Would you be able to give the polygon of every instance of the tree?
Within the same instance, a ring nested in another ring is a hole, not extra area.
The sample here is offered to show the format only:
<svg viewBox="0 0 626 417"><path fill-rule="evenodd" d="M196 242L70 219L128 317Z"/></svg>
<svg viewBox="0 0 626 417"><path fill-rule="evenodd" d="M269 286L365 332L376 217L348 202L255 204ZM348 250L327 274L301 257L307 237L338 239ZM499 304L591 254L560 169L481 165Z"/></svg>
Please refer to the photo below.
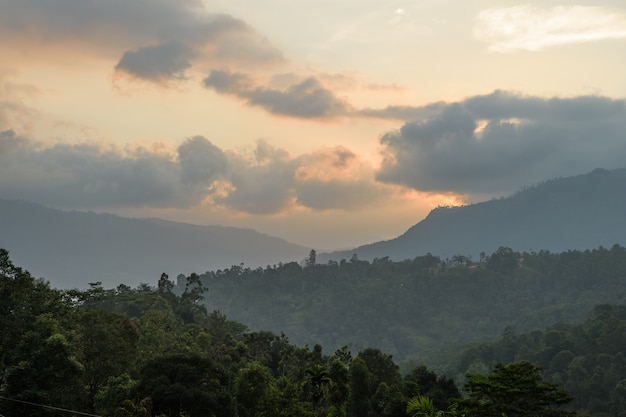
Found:
<svg viewBox="0 0 626 417"><path fill-rule="evenodd" d="M306 376L305 385L304 387L311 399L315 410L318 410L326 396L333 381L331 379L329 370L324 365L316 364L311 367L304 370Z"/></svg>
<svg viewBox="0 0 626 417"><path fill-rule="evenodd" d="M332 381L328 396L331 409L329 415L345 416L346 403L350 392L349 379L350 378L348 366L337 357L337 351L332 359L331 359L329 367L329 375Z"/></svg>
<svg viewBox="0 0 626 417"><path fill-rule="evenodd" d="M162 273L160 278L158 282L158 291L160 295L167 294L171 294L174 288L174 282L170 280L169 281L169 277L166 273Z"/></svg>
<svg viewBox="0 0 626 417"><path fill-rule="evenodd" d="M116 410L120 407L125 408L127 412L132 410L136 410L136 405L132 402L122 405L132 397L131 393L137 384L137 381L133 380L127 372L121 375L109 377L104 385L100 389L95 398L94 405L95 411L99 414L108 416L121 413L123 414L121 410Z"/></svg>
<svg viewBox="0 0 626 417"><path fill-rule="evenodd" d="M80 400L84 395L80 378L83 372L83 367L72 354L71 346L63 334L58 332L58 324L48 316L43 315L38 318L33 330L24 335L16 348L16 360L17 364L8 368L6 374L6 383L3 388L4 393L7 397L17 400L68 408L78 408ZM13 416L49 416L49 411L40 408L34 409L30 406L15 402L6 404L1 411Z"/></svg>
<svg viewBox="0 0 626 417"><path fill-rule="evenodd" d="M176 417L183 415L191 417L229 416L233 414L233 406L230 394L228 390L229 382L229 376L225 369L217 362L209 358L196 355L172 355L155 359L147 363L141 370L137 393L140 398L151 397L153 401L152 409L155 414L163 414L167 416Z"/></svg>
<svg viewBox="0 0 626 417"><path fill-rule="evenodd" d="M80 310L76 318L77 332L78 357L84 368L84 384L88 392L88 396L85 408L93 412L93 406L96 395L110 377L121 375L126 371L131 370L136 361L137 346L140 335L135 325L125 317L108 313L102 310L93 308L86 308Z"/></svg>
<svg viewBox="0 0 626 417"><path fill-rule="evenodd" d="M314 266L316 263L316 251L313 249L312 249L309 254L308 258L306 260L306 266L309 267Z"/></svg>
<svg viewBox="0 0 626 417"><path fill-rule="evenodd" d="M409 372L404 378L405 392L408 397L425 397L432 401L435 408L439 410L446 409L452 405L451 400L460 398L461 394L453 380L444 376L438 378L437 374L427 369L426 366L418 366Z"/></svg>
<svg viewBox="0 0 626 417"><path fill-rule="evenodd" d="M140 362L144 362L160 355L164 356L178 353L185 350L184 339L180 331L183 326L182 322L177 318L172 310L171 306L162 299L154 303L153 308L145 312L141 317L139 324L140 324L141 334L138 341L138 350Z"/></svg>
<svg viewBox="0 0 626 417"><path fill-rule="evenodd" d="M367 366L364 360L357 356L352 362L350 370L350 394L348 404L348 417L368 417L370 406L369 400L370 382L370 374Z"/></svg>
<svg viewBox="0 0 626 417"><path fill-rule="evenodd" d="M490 256L487 261L487 268L494 271L502 273L507 273L513 271L518 268L518 259L520 258L520 254L515 252L509 247L501 247Z"/></svg>
<svg viewBox="0 0 626 417"><path fill-rule="evenodd" d="M11 261L7 250L0 248L0 375L4 374L6 367L17 363L13 360L14 350L22 336L33 329L39 315L44 314L58 319L69 313L69 305L64 303L60 292L50 288L49 284L43 280L32 277L29 272L14 265Z"/></svg>
<svg viewBox="0 0 626 417"><path fill-rule="evenodd" d="M208 289L202 282L201 278L197 273L192 273L186 280L185 290L181 296L181 301L178 307L177 312L185 323L195 323L207 314L206 306L201 303L204 299L204 294Z"/></svg>
<svg viewBox="0 0 626 417"><path fill-rule="evenodd" d="M509 417L536 416L554 417L571 416L575 414L558 408L558 406L569 403L573 398L566 392L559 390L555 384L547 383L543 381L540 367L528 361L520 361L505 365L497 363L490 375L467 374L467 380L464 387L470 398L458 401L461 412L471 417L498 417L505 416Z"/></svg>
<svg viewBox="0 0 626 417"><path fill-rule="evenodd" d="M193 273L188 277L186 279L186 283L184 292L182 296L182 300L188 301L194 304L197 304L204 300L204 293L209 289L203 285L200 275Z"/></svg>
<svg viewBox="0 0 626 417"><path fill-rule="evenodd" d="M408 400L406 411L412 417L436 417L455 416L457 415L456 404L451 405L448 409L444 411L437 408L430 397L423 395L419 395Z"/></svg>
<svg viewBox="0 0 626 417"><path fill-rule="evenodd" d="M152 401L150 397L146 397L140 401L124 400L120 407L115 410L114 417L152 417L151 409L152 411Z"/></svg>
<svg viewBox="0 0 626 417"><path fill-rule="evenodd" d="M238 416L243 417L268 416L273 416L277 415L279 393L275 386L273 378L268 368L256 362L251 362L245 367L240 369L235 379L235 391L236 395Z"/></svg>
<svg viewBox="0 0 626 417"><path fill-rule="evenodd" d="M362 359L365 363L368 370L371 375L370 395L374 393L380 383L384 382L391 388L402 386L402 381L398 366L393 360L392 356L384 353L380 349L374 348L367 348L358 353L358 358Z"/></svg>

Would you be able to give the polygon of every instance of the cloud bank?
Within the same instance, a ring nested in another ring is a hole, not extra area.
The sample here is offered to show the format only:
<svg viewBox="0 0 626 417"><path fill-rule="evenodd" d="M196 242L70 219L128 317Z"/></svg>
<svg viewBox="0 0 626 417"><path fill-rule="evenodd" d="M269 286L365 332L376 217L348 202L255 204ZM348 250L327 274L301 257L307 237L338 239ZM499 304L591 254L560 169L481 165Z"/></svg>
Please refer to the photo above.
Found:
<svg viewBox="0 0 626 417"><path fill-rule="evenodd" d="M263 141L259 141L253 151L237 153L220 149L202 136L191 137L178 146L175 155L143 148L120 150L86 143L70 145L64 144L45 146L20 136L11 130L0 131L0 194L5 198L32 201L55 207L82 209L100 209L127 207L184 208L202 204L233 209L239 212L264 215L278 213L299 207L314 210L349 209L376 202L388 195L390 188L375 182L373 168L350 151L341 147L321 150L308 154L294 156Z"/></svg>
<svg viewBox="0 0 626 417"><path fill-rule="evenodd" d="M545 9L530 5L519 5L510 7L493 8L482 11L476 18L474 29L475 38L489 44L489 50L493 52L512 52L518 50L537 51L560 45L611 39L626 39L626 13L602 7L584 6L561 6Z"/></svg>
<svg viewBox="0 0 626 417"><path fill-rule="evenodd" d="M118 54L118 62L114 67L118 74L153 82L174 81L185 77L185 71L196 65L212 67L264 66L279 63L284 60L281 52L245 22L229 15L208 13L200 0L113 0L90 2L71 0L0 0L0 35L5 43L20 47L30 44L51 48L58 46L67 51L79 46L91 53Z"/></svg>
<svg viewBox="0 0 626 417"><path fill-rule="evenodd" d="M593 96L548 99L524 96L507 92L497 91L488 95L470 97L462 101L439 106L439 111L432 114L434 108L415 108L416 114L421 111L428 116L420 120L405 123L400 129L382 135L380 142L383 148L384 160L376 177L380 181L407 186L417 190L486 195L509 193L521 187L559 176L573 175L587 172L599 167L610 168L623 167L626 160L626 101Z"/></svg>

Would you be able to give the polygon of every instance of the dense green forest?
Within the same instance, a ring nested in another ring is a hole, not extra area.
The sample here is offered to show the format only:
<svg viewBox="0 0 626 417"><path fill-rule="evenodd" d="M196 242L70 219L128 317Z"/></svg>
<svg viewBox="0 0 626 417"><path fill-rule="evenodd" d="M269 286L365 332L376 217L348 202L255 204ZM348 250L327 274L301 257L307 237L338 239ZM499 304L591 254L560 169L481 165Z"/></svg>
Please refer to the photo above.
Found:
<svg viewBox="0 0 626 417"><path fill-rule="evenodd" d="M626 306L598 305L584 323L552 325L545 330L517 334L508 328L495 343L477 343L447 354L447 372L434 372L428 362L418 363L403 373L390 353L372 346L356 350L344 346L326 353L320 345L300 345L292 343L285 334L248 330L246 326L206 307L207 288L196 273L185 278L183 291L177 294L174 282L164 273L154 287L147 284L106 289L94 282L89 290L57 290L13 264L5 250L0 249L0 413L4 416L53 416L72 415L65 410L104 416L344 416L348 417L465 415L470 416L563 416L578 412L594 416L623 416L626 405L626 361L623 356L626 339ZM508 250L485 259L485 270L508 271L513 280L521 261L508 262ZM310 258L308 267L299 269L311 274L318 268ZM444 271L458 266L423 266ZM624 252L618 247L601 253ZM345 264L366 266L355 260Z"/></svg>
<svg viewBox="0 0 626 417"><path fill-rule="evenodd" d="M491 254L482 254L479 259L471 260L468 256L456 255L448 259L427 255L395 262L383 257L370 262L354 258L319 265L315 261L315 254L300 264L295 262L255 269L246 268L242 265L201 275L202 284L207 288L206 305L211 310L219 310L231 319L244 323L252 329L284 332L296 344L319 344L333 350L348 344L354 351L373 346L389 353L402 362L420 357L432 350L439 350L442 343L490 340L500 335L507 326L518 332L540 329L559 322L581 323L597 304L622 304L626 291L626 248L616 246L583 251L519 253L504 247ZM184 276L177 290L184 290Z"/></svg>
<svg viewBox="0 0 626 417"><path fill-rule="evenodd" d="M516 334L510 329L506 329L501 337L494 342L473 344L455 352L441 355L449 361L445 371L460 383L466 373L486 373L494 364L521 361L529 361L542 367L545 380L561 386L574 396L572 404L578 411L586 415L607 416L626 416L626 305L598 305L584 322L574 325L559 323L545 329Z"/></svg>

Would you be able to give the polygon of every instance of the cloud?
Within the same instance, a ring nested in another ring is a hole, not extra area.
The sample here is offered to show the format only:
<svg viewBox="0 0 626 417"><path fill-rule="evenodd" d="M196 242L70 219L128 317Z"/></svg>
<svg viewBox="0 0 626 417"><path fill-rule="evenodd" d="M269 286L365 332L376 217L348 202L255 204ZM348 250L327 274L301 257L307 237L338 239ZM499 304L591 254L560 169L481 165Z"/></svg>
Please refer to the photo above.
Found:
<svg viewBox="0 0 626 417"><path fill-rule="evenodd" d="M298 160L291 157L286 151L273 147L261 139L250 157L242 154L230 154L232 169L229 178L229 192L225 196L215 199L218 203L240 211L255 214L268 214L277 213L289 208L294 204L294 173L298 165Z"/></svg>
<svg viewBox="0 0 626 417"><path fill-rule="evenodd" d="M580 174L599 167L608 168L623 167L626 159L626 148L622 145L626 134L626 101L594 96L544 99L497 91L488 95L471 97L459 102L440 105L440 111L424 119L405 123L400 129L384 134L381 138L384 160L377 174L377 180L411 187L416 190L491 195L513 192L520 187L559 176Z"/></svg>
<svg viewBox="0 0 626 417"><path fill-rule="evenodd" d="M90 2L71 0L0 0L0 36L5 44L20 49L45 45L47 49L57 47L64 51L79 49L90 54L104 54L117 57L116 72L134 77L160 83L165 79L177 80L189 69L197 64L214 68L226 66L234 67L254 65L261 66L281 63L284 59L281 52L245 22L229 15L208 13L200 0L113 0Z"/></svg>
<svg viewBox="0 0 626 417"><path fill-rule="evenodd" d="M334 148L324 149L310 154L302 158L302 162L296 173L296 189L297 199L300 204L316 210L339 209L355 209L372 205L386 198L390 193L389 188L377 183L374 178L374 171L371 165L362 161L351 151L343 147L339 146Z"/></svg>
<svg viewBox="0 0 626 417"><path fill-rule="evenodd" d="M388 23L392 24L396 24L400 22L401 20L407 16L407 12L403 9L399 8L394 11L393 16L388 22Z"/></svg>
<svg viewBox="0 0 626 417"><path fill-rule="evenodd" d="M261 107L272 114L304 118L330 118L347 115L351 110L350 106L345 100L338 97L315 77L310 77L293 82L284 88L266 88L256 85L248 75L239 73L232 73L228 71L213 70L204 81L205 87L210 88L221 94L229 94L243 99L248 105Z"/></svg>
<svg viewBox="0 0 626 417"><path fill-rule="evenodd" d="M219 148L202 136L196 136L186 141L178 147L178 160L181 170L181 179L183 183L190 184L211 184L221 176L228 172L228 160L226 154Z"/></svg>
<svg viewBox="0 0 626 417"><path fill-rule="evenodd" d="M190 139L179 146L177 159L168 154L155 152L142 148L124 152L116 149L104 149L94 144L58 144L47 147L24 139L18 140L19 146L15 146L16 138L11 132L2 134L2 142L12 144L7 151L0 153L0 194L7 198L22 199L58 207L85 208L104 208L134 206L169 207L182 207L197 204L206 196L207 190L226 170L225 155L206 140L198 137ZM189 153L195 153L195 157L190 157Z"/></svg>
<svg viewBox="0 0 626 417"><path fill-rule="evenodd" d="M115 71L122 71L137 78L158 82L166 81L173 79L177 80L184 79L184 73L191 65L190 60L194 55L193 51L182 44L177 42L171 42L159 45L141 48L135 51L127 51L115 67Z"/></svg>
<svg viewBox="0 0 626 417"><path fill-rule="evenodd" d="M302 207L317 211L336 210L353 210L377 204L390 194L389 187L375 182L373 168L367 163L361 161L357 155L344 147L326 148L309 153L293 157L284 150L273 147L261 139L257 144L252 156L247 158L243 155L230 155L233 171L230 176L230 189L226 197L215 199L219 203L238 210L256 214L266 214L277 213L293 207Z"/></svg>
<svg viewBox="0 0 626 417"><path fill-rule="evenodd" d="M16 135L13 130L6 130L4 131L0 131L0 155L13 151L25 142L25 139Z"/></svg>
<svg viewBox="0 0 626 417"><path fill-rule="evenodd" d="M107 148L90 143L43 145L6 130L0 132L0 194L3 198L28 200L55 207L78 209L103 209L137 207L168 208L187 208L202 205L227 208L238 212L262 215L280 213L296 208L304 208L318 211L331 210L349 210L374 204L386 195L388 186L375 183L373 169L346 148L327 149L295 156L262 140L258 141L252 152L223 151L202 136L191 137L180 144L173 154L144 148L129 149Z"/></svg>
<svg viewBox="0 0 626 417"><path fill-rule="evenodd" d="M493 52L512 52L517 50L538 51L550 47L567 44L613 39L626 39L626 13L602 7L584 6L558 6L548 9L543 9L530 5L519 5L510 7L493 8L482 11L476 18L474 29L475 38L489 44L489 50Z"/></svg>
<svg viewBox="0 0 626 417"><path fill-rule="evenodd" d="M437 102L422 107L406 106L387 106L386 108L376 109L367 108L356 111L354 114L361 117L398 120L421 120L429 118L439 113L446 104L442 102Z"/></svg>
<svg viewBox="0 0 626 417"><path fill-rule="evenodd" d="M37 95L39 91L35 86L16 83L10 80L15 74L0 68L0 131L4 130L13 131L12 127L17 128L21 131L26 131L30 129L34 121L38 116L38 112L24 104L23 99L26 97L32 97Z"/></svg>

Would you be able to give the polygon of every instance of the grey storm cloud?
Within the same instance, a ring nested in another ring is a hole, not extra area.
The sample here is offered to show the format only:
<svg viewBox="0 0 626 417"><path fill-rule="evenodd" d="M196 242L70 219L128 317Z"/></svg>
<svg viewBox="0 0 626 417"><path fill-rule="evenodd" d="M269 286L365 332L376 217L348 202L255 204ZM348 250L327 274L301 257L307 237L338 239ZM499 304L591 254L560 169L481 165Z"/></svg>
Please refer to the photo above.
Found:
<svg viewBox="0 0 626 417"><path fill-rule="evenodd" d="M184 45L178 42L171 42L160 45L141 48L135 51L127 51L115 67L116 71L123 71L138 78L155 81L174 79L183 79L185 71L191 66L190 60L194 55L193 51Z"/></svg>
<svg viewBox="0 0 626 417"><path fill-rule="evenodd" d="M197 136L188 140L179 146L178 151L178 160L181 170L181 178L184 183L199 184L210 184L218 177L228 172L228 160L226 154L220 149L202 136Z"/></svg>
<svg viewBox="0 0 626 417"><path fill-rule="evenodd" d="M355 208L382 194L380 184L374 184L373 176L343 179L332 176L322 179L315 175L304 177L298 175L303 169L315 171L318 161L325 165L321 172L345 169L348 160L354 160L356 156L343 148L324 153L294 156L263 141L258 142L252 156L224 151L202 136L189 138L179 145L175 155L154 152L144 148L124 152L114 149L104 149L92 144L59 144L44 146L19 136L10 130L0 131L0 194L3 198L27 200L55 207L78 209L104 209L118 207L190 207L203 203L221 205L238 211L256 214L275 214L298 204L316 210Z"/></svg>
<svg viewBox="0 0 626 417"><path fill-rule="evenodd" d="M292 204L295 191L294 186L294 175L298 165L298 161L291 158L273 157L267 158L260 164L251 162L235 156L231 161L233 168L229 179L233 188L229 194L221 198L217 202L232 208L254 214L268 214L280 212Z"/></svg>
<svg viewBox="0 0 626 417"><path fill-rule="evenodd" d="M0 136L0 149L5 149L7 143L11 145L8 150L0 153L0 194L7 198L22 199L60 207L83 208L99 208L133 206L176 207L196 204L206 197L208 187L227 171L226 156L206 139L199 137L190 139L179 146L177 158L140 149L131 155L125 155L113 150L104 151L94 145L86 144L71 145L61 144L45 147L22 139L15 147L15 134L3 132Z"/></svg>
<svg viewBox="0 0 626 417"><path fill-rule="evenodd" d="M283 89L267 88L256 86L247 75L214 69L204 81L205 87L210 88L221 94L230 94L245 100L248 105L260 107L273 114L305 118L330 118L349 114L350 106L346 101L338 97L330 90L322 85L316 77L309 77L294 83Z"/></svg>
<svg viewBox="0 0 626 417"><path fill-rule="evenodd" d="M624 166L626 159L626 101L594 96L585 96L570 98L545 98L524 96L501 91L487 95L471 97L459 102L444 105L438 104L439 110L431 115L404 124L400 129L382 135L380 141L383 147L384 161L376 175L378 180L407 186L417 190L495 195L514 191L520 187L559 176L580 174L598 168L615 168ZM423 109L426 115L434 109L415 108L416 115Z"/></svg>
<svg viewBox="0 0 626 417"><path fill-rule="evenodd" d="M239 73L233 73L229 71L217 70L212 70L208 77L204 79L203 84L204 82L205 87L214 89L216 92L224 94L231 94L245 99L248 93L254 89L252 82L247 75Z"/></svg>
<svg viewBox="0 0 626 417"><path fill-rule="evenodd" d="M176 80L196 61L217 66L240 64L283 62L282 53L244 21L228 15L207 13L201 0L118 0L96 1L66 0L0 0L0 34L4 42L14 42L17 48L20 42L32 42L62 45L66 42L87 44L94 50L106 50L121 57L115 66L118 71L151 81L161 81L165 76Z"/></svg>
<svg viewBox="0 0 626 417"><path fill-rule="evenodd" d="M14 130L5 130L0 132L0 155L16 150L19 146L26 142L25 139L15 134Z"/></svg>

